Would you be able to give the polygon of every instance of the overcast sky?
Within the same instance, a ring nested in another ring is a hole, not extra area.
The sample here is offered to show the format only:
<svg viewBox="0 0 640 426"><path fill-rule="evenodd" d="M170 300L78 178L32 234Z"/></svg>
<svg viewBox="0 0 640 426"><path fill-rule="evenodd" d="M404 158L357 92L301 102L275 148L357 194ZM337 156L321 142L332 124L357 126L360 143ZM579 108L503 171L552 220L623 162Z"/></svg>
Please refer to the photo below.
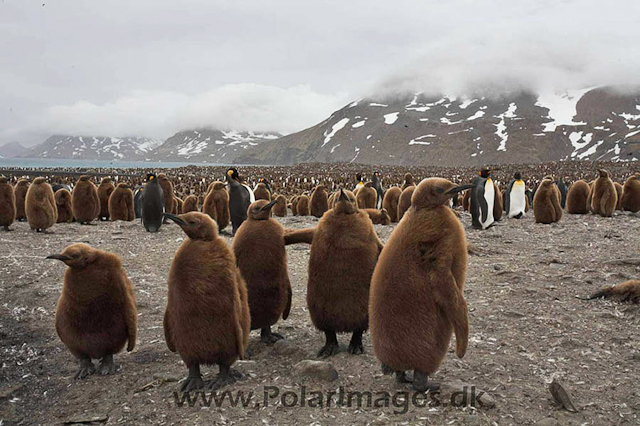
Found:
<svg viewBox="0 0 640 426"><path fill-rule="evenodd" d="M331 112L360 97L373 94L418 91L464 94L479 90L557 90L607 84L640 84L640 0L614 2L565 0L506 1L348 0L329 1L155 0L0 0L0 145L14 140L32 146L53 133L114 136L138 135L165 138L182 129L203 126L288 133L304 129L326 118Z"/></svg>

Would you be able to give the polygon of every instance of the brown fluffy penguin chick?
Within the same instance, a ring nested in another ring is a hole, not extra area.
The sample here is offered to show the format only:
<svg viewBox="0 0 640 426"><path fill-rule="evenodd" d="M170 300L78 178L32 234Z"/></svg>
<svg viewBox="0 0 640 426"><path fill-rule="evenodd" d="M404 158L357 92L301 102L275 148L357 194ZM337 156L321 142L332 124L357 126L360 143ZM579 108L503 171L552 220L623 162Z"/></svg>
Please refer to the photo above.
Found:
<svg viewBox="0 0 640 426"><path fill-rule="evenodd" d="M57 216L57 223L69 223L73 221L72 205L71 200L71 194L66 188L62 188L58 190L54 194L57 207L58 218Z"/></svg>
<svg viewBox="0 0 640 426"><path fill-rule="evenodd" d="M100 201L96 187L90 180L89 176L83 174L79 179L72 191L72 209L75 220L82 224L90 224L91 221L97 218L100 212Z"/></svg>
<svg viewBox="0 0 640 426"><path fill-rule="evenodd" d="M299 196L295 196L291 199L290 204L290 206L292 213L293 216L297 216L298 214L297 208L297 204Z"/></svg>
<svg viewBox="0 0 640 426"><path fill-rule="evenodd" d="M402 192L403 191L410 186L415 186L415 182L411 173L406 173L404 176L404 181L400 188Z"/></svg>
<svg viewBox="0 0 640 426"><path fill-rule="evenodd" d="M406 211L410 208L412 196L415 189L415 185L409 186L403 190L399 200L398 207L398 211L397 215L398 217L398 221L400 221L404 215Z"/></svg>
<svg viewBox="0 0 640 426"><path fill-rule="evenodd" d="M636 304L640 303L640 280L629 280L615 286L604 288L582 300L590 300L603 297L606 298L613 298L623 302L627 302L629 301Z"/></svg>
<svg viewBox="0 0 640 426"><path fill-rule="evenodd" d="M463 211L469 211L470 207L470 204L471 190L468 190L464 192L462 207L463 206Z"/></svg>
<svg viewBox="0 0 640 426"><path fill-rule="evenodd" d="M328 197L325 185L318 185L313 191L311 195L310 202L310 211L311 215L317 218L321 218L324 214L329 208L328 201Z"/></svg>
<svg viewBox="0 0 640 426"><path fill-rule="evenodd" d="M125 221L132 221L135 219L134 200L133 192L132 191L127 183L120 182L110 196L108 205L109 209L109 216L112 221L120 220Z"/></svg>
<svg viewBox="0 0 640 426"><path fill-rule="evenodd" d="M380 209L363 209L367 213L373 224L385 225L389 225L391 223L391 219L389 214L385 208Z"/></svg>
<svg viewBox="0 0 640 426"><path fill-rule="evenodd" d="M177 209L177 204L175 199L174 188L173 184L167 177L165 173L159 173L157 176L158 182L162 189L164 198L164 208L166 212L174 213Z"/></svg>
<svg viewBox="0 0 640 426"><path fill-rule="evenodd" d="M621 202L621 206L623 210L627 211L636 212L640 211L640 174L635 174L627 179L623 187L623 193Z"/></svg>
<svg viewBox="0 0 640 426"><path fill-rule="evenodd" d="M274 216L281 217L286 217L288 212L287 211L287 202L286 197L282 195L278 195L275 200L277 201L272 210L274 215Z"/></svg>
<svg viewBox="0 0 640 426"><path fill-rule="evenodd" d="M176 208L174 214L182 214L183 212L183 200L178 197L175 197L176 204Z"/></svg>
<svg viewBox="0 0 640 426"><path fill-rule="evenodd" d="M566 209L568 214L584 214L588 213L587 199L589 198L590 186L585 180L578 180L573 183L568 190L566 202Z"/></svg>
<svg viewBox="0 0 640 426"><path fill-rule="evenodd" d="M304 194L299 196L296 206L297 212L299 216L309 216L310 214L310 201L308 196Z"/></svg>
<svg viewBox="0 0 640 426"><path fill-rule="evenodd" d="M115 189L114 185L109 177L103 177L101 182L97 189L98 195L100 202L100 207L99 220L109 220L109 198Z"/></svg>
<svg viewBox="0 0 640 426"><path fill-rule="evenodd" d="M558 222L562 217L562 209L560 203L560 193L555 182L551 179L545 178L540 183L533 200L533 208L536 223L550 224L551 223Z"/></svg>
<svg viewBox="0 0 640 426"><path fill-rule="evenodd" d="M617 199L616 210L622 210L622 200L623 186L619 183L614 181L614 185L616 190L617 195Z"/></svg>
<svg viewBox="0 0 640 426"><path fill-rule="evenodd" d="M391 222L398 223L398 205L400 197L402 192L400 188L395 186L388 189L385 193L383 200L382 206L388 213L390 217Z"/></svg>
<svg viewBox="0 0 640 426"><path fill-rule="evenodd" d="M133 350L136 342L137 314L133 290L119 257L114 254L95 249L85 244L80 243L69 246L60 254L51 255L46 258L61 260L68 266L64 276L64 282L61 295L58 301L55 320L56 330L61 340L79 361L80 365L75 377L81 379L96 371L91 359L101 359L97 371L103 375L115 373L116 368L113 362L113 355L121 351L127 342L127 351Z"/></svg>
<svg viewBox="0 0 640 426"><path fill-rule="evenodd" d="M9 226L15 221L16 213L16 201L13 187L4 176L0 176L0 226L6 231L10 231Z"/></svg>
<svg viewBox="0 0 640 426"><path fill-rule="evenodd" d="M37 232L41 232L54 225L57 220L57 207L53 190L44 177L37 177L33 182L28 189L25 201L25 208L27 220L31 229Z"/></svg>
<svg viewBox="0 0 640 426"><path fill-rule="evenodd" d="M25 179L20 179L16 184L14 188L14 193L16 200L16 221L25 221L26 219L25 204L26 196L28 189L30 185L29 181Z"/></svg>
<svg viewBox="0 0 640 426"><path fill-rule="evenodd" d="M223 230L228 226L230 221L229 196L224 183L219 181L216 181L211 183L207 192L202 208L202 212L209 215L217 224L219 230Z"/></svg>
<svg viewBox="0 0 640 426"><path fill-rule="evenodd" d="M197 212L198 210L198 198L194 195L189 195L184 199L182 209L182 213L187 213L195 211Z"/></svg>
<svg viewBox="0 0 640 426"><path fill-rule="evenodd" d="M591 201L593 194L593 188L595 181L596 180L592 180L592 181L588 183L589 187L589 194L587 200L587 207L589 212L593 213L592 208Z"/></svg>
<svg viewBox="0 0 640 426"><path fill-rule="evenodd" d="M179 353L189 370L189 374L180 389L186 392L204 387L199 364L211 365L216 364L220 367L220 374L207 388L214 389L235 381L240 374L231 370L231 365L238 359L243 359L250 329L250 318L246 286L236 265L236 259L226 242L218 237L217 224L207 215L196 211L177 216L165 213L166 217L177 223L188 236L174 256L168 280L168 298L164 321L165 339L169 350Z"/></svg>
<svg viewBox="0 0 640 426"><path fill-rule="evenodd" d="M269 201L271 200L271 196L270 192L267 187L264 183L258 183L254 191L254 196L256 201L259 200L264 200Z"/></svg>
<svg viewBox="0 0 640 426"><path fill-rule="evenodd" d="M367 182L363 187L359 188L358 192L356 195L357 204L358 208L363 209L372 208L372 209L376 208L377 192L373 186L372 182Z"/></svg>
<svg viewBox="0 0 640 426"><path fill-rule="evenodd" d="M615 210L617 203L617 194L615 186L609 176L609 174L606 170L598 169L599 177L595 180L592 191L591 204L591 210L596 214L598 214L604 217L611 217Z"/></svg>
<svg viewBox="0 0 640 426"><path fill-rule="evenodd" d="M381 255L372 278L370 305L371 335L375 355L382 363L386 371L395 371L399 382L406 382L405 371L415 369L413 387L417 390L437 389L437 385L428 383L428 376L436 371L447 353L453 330L456 336L456 355L461 358L465 355L468 342L468 316L467 305L463 294L467 264L467 244L462 224L449 207L450 198L453 194L470 187L470 185L457 186L448 180L440 178L430 178L422 181L414 192L412 205L391 235Z"/></svg>
<svg viewBox="0 0 640 426"><path fill-rule="evenodd" d="M503 204L503 194L500 190L498 186L494 183L494 196L493 215L495 221L499 221L503 214L504 209Z"/></svg>
<svg viewBox="0 0 640 426"><path fill-rule="evenodd" d="M232 246L238 267L247 287L252 330L261 329L261 342L272 344L285 337L271 331L271 326L275 324L279 318L286 319L290 313L292 292L287 267L287 256L285 248L285 231L282 225L270 217L276 201L258 200L250 205L247 212L247 218L238 229L235 235Z"/></svg>
<svg viewBox="0 0 640 426"><path fill-rule="evenodd" d="M371 276L383 246L374 229L373 225L366 212L359 210L351 199L342 190L335 207L327 212L320 220L315 230L310 252L307 294L307 304L314 327L325 333L327 343L318 353L319 358L336 354L339 350L336 332L353 332L348 351L353 354L363 353L362 334L368 329L368 305Z"/></svg>

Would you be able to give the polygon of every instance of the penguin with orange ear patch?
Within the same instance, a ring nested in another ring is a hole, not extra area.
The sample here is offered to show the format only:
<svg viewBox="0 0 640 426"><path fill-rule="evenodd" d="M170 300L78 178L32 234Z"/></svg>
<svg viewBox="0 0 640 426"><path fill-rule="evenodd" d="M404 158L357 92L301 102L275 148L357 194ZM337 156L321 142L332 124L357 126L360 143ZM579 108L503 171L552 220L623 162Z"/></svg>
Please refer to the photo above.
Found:
<svg viewBox="0 0 640 426"><path fill-rule="evenodd" d="M91 359L101 359L97 372L105 375L115 373L116 367L113 362L113 355L121 351L126 343L128 352L135 348L137 328L137 314L133 290L119 257L114 254L95 249L85 244L79 243L68 247L60 254L51 255L46 258L59 260L67 264L62 292L57 305L55 320L56 330L61 340L81 364L74 378L83 378L97 371Z"/></svg>
<svg viewBox="0 0 640 426"><path fill-rule="evenodd" d="M326 344L318 353L318 357L326 357L337 353L339 349L336 332L351 332L352 336L348 351L353 354L363 353L362 334L367 330L369 321L368 310L369 290L372 274L383 245L378 237L366 212L357 208L355 201L342 190L333 209L327 211L320 220L314 232L310 251L307 302L310 315L315 327L326 334Z"/></svg>
<svg viewBox="0 0 640 426"><path fill-rule="evenodd" d="M446 354L453 331L456 336L456 355L461 358L466 354L469 330L467 305L463 294L467 264L467 244L462 224L449 207L450 198L457 193L475 185L457 186L448 180L440 178L430 178L422 181L414 192L411 206L390 237L378 260L372 279L369 310L374 353L384 366L385 371L395 371L398 382L406 382L406 370L414 370L413 388L419 391L434 390L439 387L427 381L428 377L436 371Z"/></svg>
<svg viewBox="0 0 640 426"><path fill-rule="evenodd" d="M243 359L250 329L250 318L246 285L236 265L235 256L224 240L218 237L218 226L208 215L198 212L191 212L177 216L169 213L164 213L165 217L177 223L188 236L174 256L168 280L168 298L164 321L165 340L171 352L178 352L189 370L189 374L182 384L181 391L186 392L204 387L199 365L219 365L220 371L217 378L206 387L215 389L235 381L241 374L230 369L236 359Z"/></svg>

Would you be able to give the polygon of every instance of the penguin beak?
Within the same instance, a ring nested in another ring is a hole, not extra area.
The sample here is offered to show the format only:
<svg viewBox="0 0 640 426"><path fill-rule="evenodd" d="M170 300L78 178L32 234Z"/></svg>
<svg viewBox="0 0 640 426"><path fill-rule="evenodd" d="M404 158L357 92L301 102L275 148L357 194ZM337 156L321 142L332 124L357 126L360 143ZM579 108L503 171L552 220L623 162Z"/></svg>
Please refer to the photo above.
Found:
<svg viewBox="0 0 640 426"><path fill-rule="evenodd" d="M339 202L344 200L348 201L348 198L343 189L341 187L340 192Z"/></svg>
<svg viewBox="0 0 640 426"><path fill-rule="evenodd" d="M164 217L171 220L177 224L181 226L185 225L187 223L186 222L176 215L169 213L163 213L163 217Z"/></svg>
<svg viewBox="0 0 640 426"><path fill-rule="evenodd" d="M457 186L453 188L446 192L446 194L451 195L476 187L472 184L465 184L467 185L463 185Z"/></svg>
<svg viewBox="0 0 640 426"><path fill-rule="evenodd" d="M276 204L277 200L272 200L272 201L265 205L261 208L261 211L268 211Z"/></svg>
<svg viewBox="0 0 640 426"><path fill-rule="evenodd" d="M66 261L71 260L71 258L63 255L61 254L54 254L47 256L46 259L53 259L62 261Z"/></svg>

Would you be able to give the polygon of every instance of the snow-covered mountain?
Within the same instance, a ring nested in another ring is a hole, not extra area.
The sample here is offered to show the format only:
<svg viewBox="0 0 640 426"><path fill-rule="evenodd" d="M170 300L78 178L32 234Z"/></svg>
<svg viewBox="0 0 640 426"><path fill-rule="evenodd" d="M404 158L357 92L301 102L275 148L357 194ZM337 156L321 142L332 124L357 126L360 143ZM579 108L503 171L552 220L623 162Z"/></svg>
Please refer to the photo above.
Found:
<svg viewBox="0 0 640 426"><path fill-rule="evenodd" d="M20 143L16 142L10 142L0 146L0 158L11 158L18 157L28 152L30 148L23 147Z"/></svg>
<svg viewBox="0 0 640 426"><path fill-rule="evenodd" d="M283 135L276 133L262 133L231 131L224 131L212 129L197 129L178 132L144 158L155 161L182 161L216 163L231 163L248 149L279 138Z"/></svg>
<svg viewBox="0 0 640 426"><path fill-rule="evenodd" d="M34 147L21 157L40 158L73 159L94 160L137 160L151 152L155 148L162 144L162 140L142 137L103 137L81 136L55 135L50 137L41 144Z"/></svg>
<svg viewBox="0 0 640 426"><path fill-rule="evenodd" d="M475 97L429 96L419 93L387 99L370 98L356 101L335 112L326 120L313 127L281 138L257 149L249 149L235 161L242 164L291 164L301 162L354 162L374 164L471 166L481 164L526 163L577 159L633 161L640 159L640 90L624 93L608 88L593 88L559 93L537 95L525 91L497 97Z"/></svg>

